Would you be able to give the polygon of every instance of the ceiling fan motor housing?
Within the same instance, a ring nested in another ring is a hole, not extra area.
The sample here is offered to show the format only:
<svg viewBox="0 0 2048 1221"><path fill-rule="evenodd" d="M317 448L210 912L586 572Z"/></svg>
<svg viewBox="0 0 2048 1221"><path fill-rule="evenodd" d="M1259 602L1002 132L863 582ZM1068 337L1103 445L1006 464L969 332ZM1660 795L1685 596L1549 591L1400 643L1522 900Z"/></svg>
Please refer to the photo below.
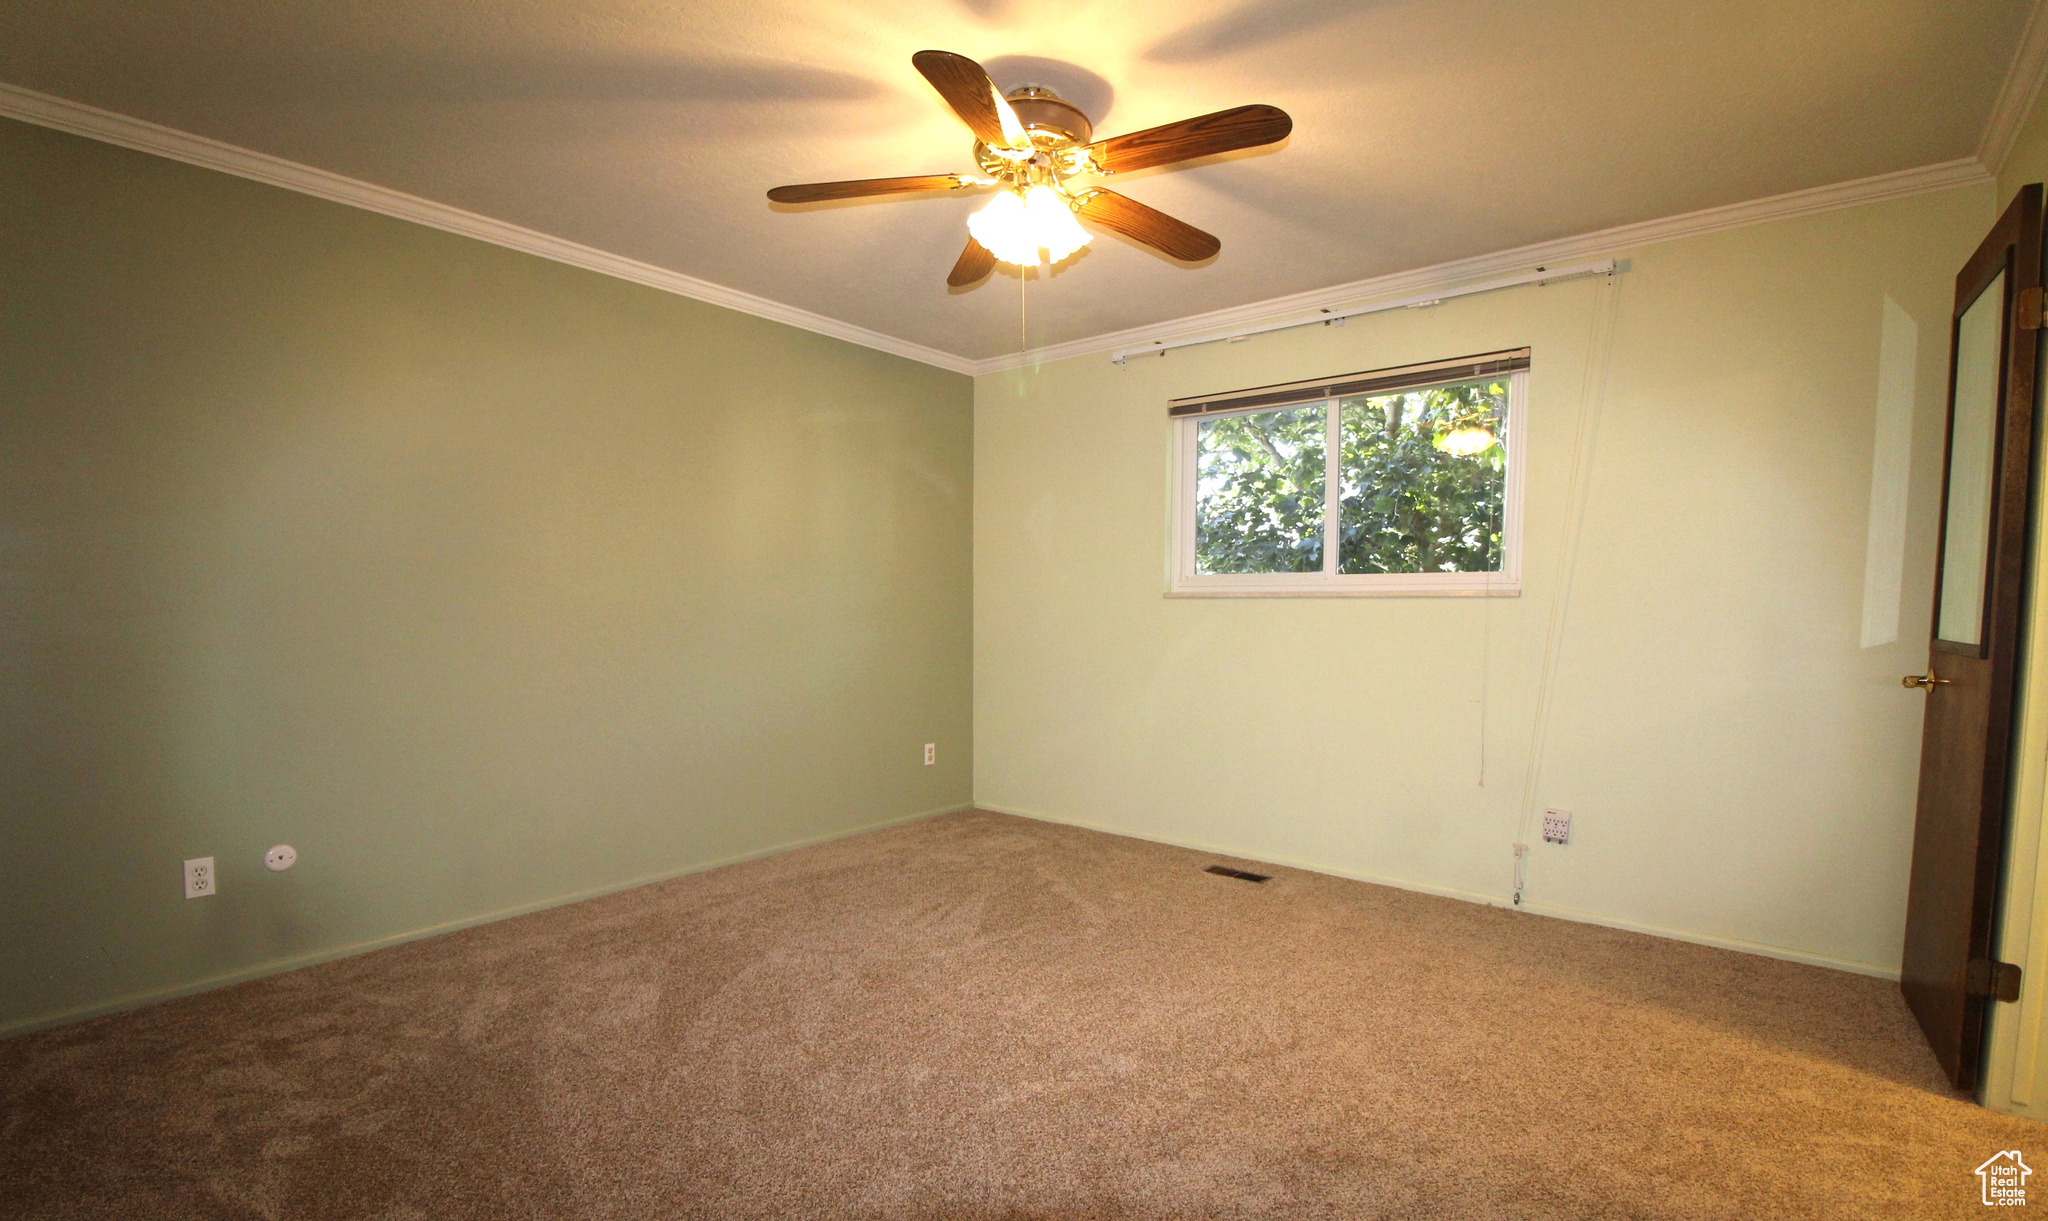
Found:
<svg viewBox="0 0 2048 1221"><path fill-rule="evenodd" d="M1033 133L1055 133L1074 145L1087 145L1092 139L1092 123L1079 108L1059 97L1051 89L1034 85L1024 85L1010 91L1006 97L1021 123Z"/></svg>

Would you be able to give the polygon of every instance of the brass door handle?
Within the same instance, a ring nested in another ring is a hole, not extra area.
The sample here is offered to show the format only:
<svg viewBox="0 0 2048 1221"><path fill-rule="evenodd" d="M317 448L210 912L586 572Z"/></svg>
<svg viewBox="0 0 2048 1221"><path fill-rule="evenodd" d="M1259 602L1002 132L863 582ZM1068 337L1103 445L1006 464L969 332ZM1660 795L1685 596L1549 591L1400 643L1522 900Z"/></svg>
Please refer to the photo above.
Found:
<svg viewBox="0 0 2048 1221"><path fill-rule="evenodd" d="M1919 688L1931 691L1936 685L1949 685L1952 680L1941 678L1936 675L1931 666L1926 675L1909 675L1902 678L1902 686L1906 688Z"/></svg>

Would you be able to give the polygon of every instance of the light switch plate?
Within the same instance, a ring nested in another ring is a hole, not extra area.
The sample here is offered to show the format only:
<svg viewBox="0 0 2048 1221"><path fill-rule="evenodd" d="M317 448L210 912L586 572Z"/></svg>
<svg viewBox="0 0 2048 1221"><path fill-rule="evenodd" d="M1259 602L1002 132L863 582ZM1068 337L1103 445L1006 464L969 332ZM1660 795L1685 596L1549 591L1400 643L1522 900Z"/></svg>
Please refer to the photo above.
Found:
<svg viewBox="0 0 2048 1221"><path fill-rule="evenodd" d="M1570 811L1552 808L1547 808L1544 813L1543 828L1543 838L1545 842L1561 845L1568 844L1571 832L1572 815Z"/></svg>

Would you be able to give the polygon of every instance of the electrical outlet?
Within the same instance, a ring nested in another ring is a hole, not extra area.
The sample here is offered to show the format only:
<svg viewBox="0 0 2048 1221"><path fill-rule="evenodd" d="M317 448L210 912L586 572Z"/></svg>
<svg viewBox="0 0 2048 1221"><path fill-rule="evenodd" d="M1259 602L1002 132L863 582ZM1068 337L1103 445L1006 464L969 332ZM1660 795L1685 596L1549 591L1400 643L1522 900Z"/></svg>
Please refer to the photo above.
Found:
<svg viewBox="0 0 2048 1221"><path fill-rule="evenodd" d="M209 857L184 860L184 874L185 896L189 899L215 895L215 882L214 859Z"/></svg>
<svg viewBox="0 0 2048 1221"><path fill-rule="evenodd" d="M1572 815L1570 811L1552 808L1547 808L1544 813L1543 828L1543 838L1545 842L1560 845L1568 845L1571 833Z"/></svg>
<svg viewBox="0 0 2048 1221"><path fill-rule="evenodd" d="M929 766L935 765L936 759L936 743L925 743L923 749L923 759L924 765Z"/></svg>

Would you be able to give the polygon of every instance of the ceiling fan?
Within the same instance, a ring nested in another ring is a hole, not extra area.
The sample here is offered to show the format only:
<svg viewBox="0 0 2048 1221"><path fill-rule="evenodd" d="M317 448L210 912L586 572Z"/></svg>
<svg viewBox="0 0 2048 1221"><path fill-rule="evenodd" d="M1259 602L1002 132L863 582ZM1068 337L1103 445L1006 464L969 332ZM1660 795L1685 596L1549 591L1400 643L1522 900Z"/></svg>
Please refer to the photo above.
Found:
<svg viewBox="0 0 2048 1221"><path fill-rule="evenodd" d="M974 158L985 176L949 174L777 186L767 196L778 203L812 203L891 194L1001 187L1003 191L969 219L970 237L946 282L958 288L985 279L998 260L1020 266L1059 262L1092 239L1076 215L1184 261L1199 262L1219 253L1218 238L1116 192L1068 181L1082 176L1105 176L1275 143L1291 133L1291 118L1275 106L1246 105L1093 143L1091 121L1080 109L1043 87L1026 85L1004 95L975 60L946 51L926 50L913 55L913 64L975 134Z"/></svg>

